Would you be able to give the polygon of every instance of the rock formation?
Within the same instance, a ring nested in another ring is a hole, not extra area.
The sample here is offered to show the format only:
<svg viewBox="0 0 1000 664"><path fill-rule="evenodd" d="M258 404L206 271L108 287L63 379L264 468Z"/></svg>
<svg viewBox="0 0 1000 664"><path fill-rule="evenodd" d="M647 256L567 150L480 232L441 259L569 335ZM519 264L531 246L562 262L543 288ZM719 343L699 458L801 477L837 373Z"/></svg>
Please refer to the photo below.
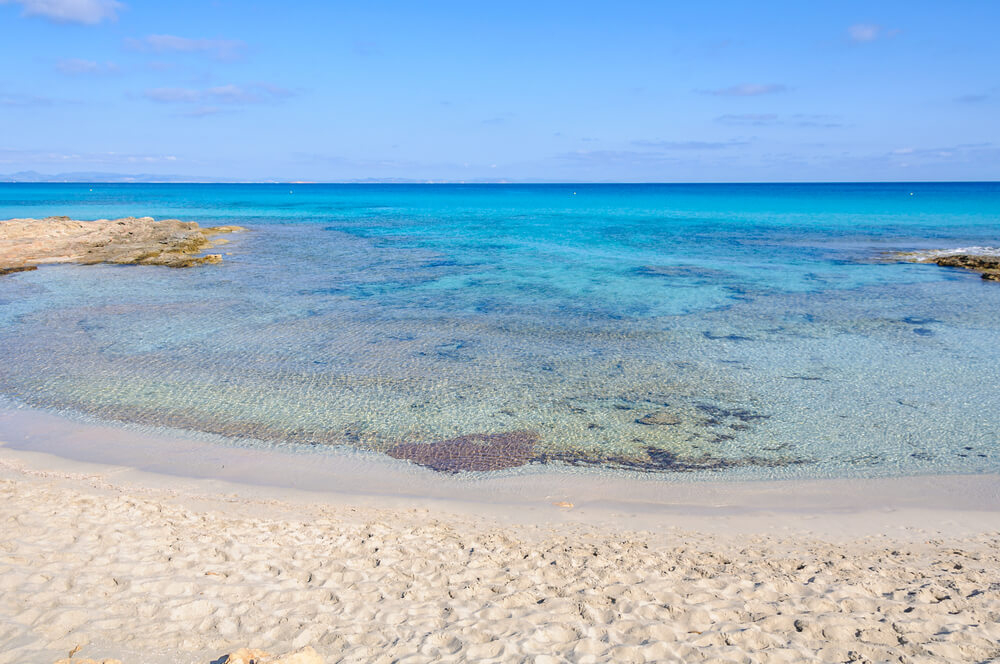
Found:
<svg viewBox="0 0 1000 664"><path fill-rule="evenodd" d="M171 219L156 221L150 217L132 217L113 220L80 221L62 217L50 217L43 219L13 219L0 221L0 275L35 269L37 265L53 263L95 264L100 263L154 265L182 267L221 262L221 254L201 254L205 250L226 241L212 238L217 235L243 230L240 226L223 226L203 229L196 223Z"/></svg>
<svg viewBox="0 0 1000 664"><path fill-rule="evenodd" d="M978 272L981 274L982 279L996 281L1000 281L1000 256L992 255L956 254L958 255L941 256L933 260L936 265L948 267L958 267Z"/></svg>
<svg viewBox="0 0 1000 664"><path fill-rule="evenodd" d="M981 253L943 250L935 251L901 252L889 254L892 257L906 262L919 263L931 263L945 267L958 267L978 272L984 280L1000 281L1000 253L986 248L992 253Z"/></svg>

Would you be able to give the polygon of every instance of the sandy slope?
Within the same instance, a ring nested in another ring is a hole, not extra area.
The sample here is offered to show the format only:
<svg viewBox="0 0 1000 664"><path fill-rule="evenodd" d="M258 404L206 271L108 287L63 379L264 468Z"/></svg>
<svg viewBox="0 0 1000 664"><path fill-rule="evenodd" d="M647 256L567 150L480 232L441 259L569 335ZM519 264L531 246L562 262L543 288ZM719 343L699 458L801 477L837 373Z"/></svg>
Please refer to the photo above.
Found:
<svg viewBox="0 0 1000 664"><path fill-rule="evenodd" d="M282 652L312 644L327 662L534 661L827 661L980 662L1000 659L1000 532L987 532L924 538L912 534L836 541L798 533L620 532L579 523L520 525L423 510L391 510L253 497L253 491L199 493L125 484L112 473L78 473L28 466L12 452L0 449L0 663L52 662L82 644L78 657L117 657L126 662L209 663L242 645Z"/></svg>

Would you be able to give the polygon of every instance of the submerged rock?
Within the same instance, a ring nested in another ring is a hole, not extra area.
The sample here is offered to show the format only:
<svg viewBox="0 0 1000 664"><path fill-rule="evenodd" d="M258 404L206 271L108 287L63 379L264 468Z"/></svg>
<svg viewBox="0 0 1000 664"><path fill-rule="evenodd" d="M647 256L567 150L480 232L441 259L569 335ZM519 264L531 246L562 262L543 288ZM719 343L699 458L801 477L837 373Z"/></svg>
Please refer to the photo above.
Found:
<svg viewBox="0 0 1000 664"><path fill-rule="evenodd" d="M685 278L709 281L718 281L731 279L733 275L724 271L696 265L680 264L682 265L644 265L637 268L633 271L640 276Z"/></svg>
<svg viewBox="0 0 1000 664"><path fill-rule="evenodd" d="M389 449L387 454L394 458L408 460L437 471L455 473L465 471L493 471L525 465L531 460L539 435L530 431L515 431L495 434L469 434L445 441L429 443L400 443Z"/></svg>
<svg viewBox="0 0 1000 664"><path fill-rule="evenodd" d="M95 264L99 263L156 265L179 268L222 262L221 254L198 255L203 251L225 241L211 239L216 235L244 230L236 225L202 229L197 223L171 219L156 221L150 217L132 217L113 220L80 221L62 217L50 217L43 219L13 219L0 221L0 275L34 269L37 265L53 263Z"/></svg>
<svg viewBox="0 0 1000 664"><path fill-rule="evenodd" d="M655 411L637 419L636 422L645 425L675 425L680 423L681 419L676 415L667 411Z"/></svg>
<svg viewBox="0 0 1000 664"><path fill-rule="evenodd" d="M682 456L672 451L653 446L647 446L644 451L630 455L622 454L605 454L579 450L557 451L545 452L532 460L539 463L561 463L578 467L599 467L603 469L614 469L650 472L681 472L714 471L742 467L756 467L775 468L808 463L806 459L789 458L785 457L773 458L750 456L732 458L705 454L698 456Z"/></svg>

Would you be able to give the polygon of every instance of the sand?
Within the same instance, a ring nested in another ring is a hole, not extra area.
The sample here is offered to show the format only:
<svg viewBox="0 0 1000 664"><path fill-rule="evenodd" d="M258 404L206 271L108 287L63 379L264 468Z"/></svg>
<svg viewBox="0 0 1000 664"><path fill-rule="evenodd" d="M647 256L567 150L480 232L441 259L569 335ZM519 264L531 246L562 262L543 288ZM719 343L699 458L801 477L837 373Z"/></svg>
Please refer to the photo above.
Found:
<svg viewBox="0 0 1000 664"><path fill-rule="evenodd" d="M79 646L76 657L115 658L128 662L208 664L243 646L284 653L311 646L325 662L533 661L982 662L1000 659L1000 521L995 502L976 510L877 510L847 514L762 512L728 517L664 511L645 517L654 527L640 531L574 515L579 508L565 500L545 504L541 517L476 515L475 506L402 509L356 504L324 494L145 474L114 466L61 461L56 456L0 448L0 663L54 662Z"/></svg>

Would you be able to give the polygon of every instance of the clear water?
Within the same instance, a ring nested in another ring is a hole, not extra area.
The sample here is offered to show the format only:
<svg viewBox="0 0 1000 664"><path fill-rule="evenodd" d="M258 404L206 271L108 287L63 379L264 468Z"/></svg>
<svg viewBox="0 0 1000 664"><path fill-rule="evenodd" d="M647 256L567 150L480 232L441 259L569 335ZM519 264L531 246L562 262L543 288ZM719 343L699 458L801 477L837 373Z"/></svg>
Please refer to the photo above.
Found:
<svg viewBox="0 0 1000 664"><path fill-rule="evenodd" d="M0 279L0 394L15 401L117 421L191 429L262 445L292 442L389 452L402 443L431 443L484 434L526 434L534 443L530 462L661 471L711 469L713 476L811 476L998 471L1000 462L1000 286L965 271L882 260L884 252L1000 246L1000 183L952 184L736 185L0 185L0 218L66 215L84 219L137 215L246 226L250 231L233 237L223 264L183 270L151 267L53 266Z"/></svg>

